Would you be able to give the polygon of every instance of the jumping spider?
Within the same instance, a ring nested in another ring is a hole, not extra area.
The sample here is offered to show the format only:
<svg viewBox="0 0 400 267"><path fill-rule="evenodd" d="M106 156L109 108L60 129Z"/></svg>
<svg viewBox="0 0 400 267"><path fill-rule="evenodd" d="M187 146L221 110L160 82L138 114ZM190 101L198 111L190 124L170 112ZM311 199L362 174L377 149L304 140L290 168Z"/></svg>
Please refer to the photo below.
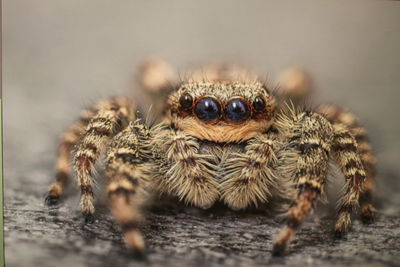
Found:
<svg viewBox="0 0 400 267"><path fill-rule="evenodd" d="M344 193L339 204L338 217L334 229L337 236L341 236L349 227L351 211L360 204L362 219L369 221L373 219L374 209L371 205L371 193L374 188L374 157L365 132L352 114L334 106L319 107L311 111L299 109L301 99L308 98L309 91L300 86L298 73L289 77L281 90L272 91L252 72L232 66L217 66L194 70L188 79L175 83L170 67L162 61L152 59L141 68L140 84L161 103L165 104L161 122L155 126L150 126L138 118L134 102L123 96L100 101L82 113L81 117L62 137L58 152L56 182L51 186L46 198L47 205L57 203L70 179L72 162L81 193L80 205L86 222L92 222L95 210L93 203L93 166L104 149L106 153L106 175L108 199L111 211L122 228L127 246L135 251L143 251L145 244L138 227L142 206L153 196L172 196L189 205L206 209L219 202L234 210L242 210L254 207L262 207L277 197L291 202L287 212L287 222L276 238L272 251L274 255L281 255L306 217L324 193L330 158L334 159L346 179ZM167 101L160 101L163 92L168 92Z"/></svg>

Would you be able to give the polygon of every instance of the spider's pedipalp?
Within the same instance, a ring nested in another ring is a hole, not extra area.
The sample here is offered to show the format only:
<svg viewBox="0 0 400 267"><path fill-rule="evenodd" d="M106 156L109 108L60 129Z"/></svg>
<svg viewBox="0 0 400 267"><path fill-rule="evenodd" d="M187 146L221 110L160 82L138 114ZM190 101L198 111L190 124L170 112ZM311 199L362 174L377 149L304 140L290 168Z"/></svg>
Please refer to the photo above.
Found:
<svg viewBox="0 0 400 267"><path fill-rule="evenodd" d="M218 182L214 179L217 175L214 163L212 163L215 158L210 155L202 155L199 151L199 143L197 139L173 130L166 130L165 134L162 134L162 139L156 140L157 143L166 142L160 146L163 146L162 153L166 159L165 163L168 167L160 171L161 176L159 176L157 188L160 192L164 192L176 196L187 204L191 204L204 209L209 207L219 198Z"/></svg>
<svg viewBox="0 0 400 267"><path fill-rule="evenodd" d="M222 169L224 168L225 176L221 184L222 198L229 207L235 210L244 209L252 205L257 206L261 203L266 203L268 198L272 196L272 192L279 188L276 179L271 170L271 166L275 165L277 160L275 155L279 142L276 137L272 130L271 133L254 138L246 147L246 154L235 154L224 162Z"/></svg>
<svg viewBox="0 0 400 267"><path fill-rule="evenodd" d="M89 122L81 141L77 144L74 160L74 166L77 176L78 185L81 190L81 199L80 206L86 218L91 218L94 212L93 199L93 187L92 169L101 152L108 142L116 133L124 128L130 120L134 118L135 114L133 105L127 98L117 98L115 99L110 99L107 104L105 104Z"/></svg>
<svg viewBox="0 0 400 267"><path fill-rule="evenodd" d="M138 227L141 217L140 210L142 205L149 197L149 193L147 190L150 178L150 163L145 163L151 155L149 144L149 132L140 122L136 121L135 123L131 123L126 129L114 137L111 142L110 148L107 152L107 164L106 168L107 188L108 198L111 211L124 232L124 239L127 246L137 252L142 252L145 248L145 243Z"/></svg>

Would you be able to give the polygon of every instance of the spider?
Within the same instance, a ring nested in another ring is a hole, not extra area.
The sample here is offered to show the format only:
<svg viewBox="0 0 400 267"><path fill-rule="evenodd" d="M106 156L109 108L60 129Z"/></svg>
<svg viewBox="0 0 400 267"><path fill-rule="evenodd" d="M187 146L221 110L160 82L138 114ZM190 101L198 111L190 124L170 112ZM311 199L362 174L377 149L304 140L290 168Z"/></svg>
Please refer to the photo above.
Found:
<svg viewBox="0 0 400 267"><path fill-rule="evenodd" d="M218 202L235 211L261 207L280 199L276 204L286 208L286 224L275 239L272 251L273 255L283 255L298 229L319 199L323 198L331 159L335 160L345 179L345 189L339 203L337 220L333 229L337 237L341 237L350 226L350 216L355 207L359 207L363 221L373 221L375 210L371 204L371 194L374 189L375 161L366 131L352 114L335 106L320 106L311 110L301 108L303 100L309 97L307 80L301 72L292 72L278 90L271 90L262 79L251 71L230 65L216 65L194 70L188 77L178 82L168 64L158 59L151 59L140 68L139 82L154 98L163 112L159 123L150 125L140 118L134 101L125 97L116 97L100 101L83 112L79 120L63 134L58 150L56 170L56 182L50 187L45 200L49 206L58 203L70 180L73 166L81 193L80 204L86 223L92 223L94 219L93 169L101 154L105 152L106 191L111 212L122 229L126 246L136 252L145 250L145 243L139 228L144 206L153 197L175 197L179 202L207 210Z"/></svg>

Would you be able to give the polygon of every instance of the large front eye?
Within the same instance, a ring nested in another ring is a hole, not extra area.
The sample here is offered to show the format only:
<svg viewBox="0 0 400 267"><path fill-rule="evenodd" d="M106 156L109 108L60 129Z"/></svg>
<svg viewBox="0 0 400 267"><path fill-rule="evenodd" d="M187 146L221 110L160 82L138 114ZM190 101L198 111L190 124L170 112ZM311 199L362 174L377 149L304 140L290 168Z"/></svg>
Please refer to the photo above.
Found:
<svg viewBox="0 0 400 267"><path fill-rule="evenodd" d="M228 102L226 109L226 116L230 121L235 122L241 122L247 120L250 114L249 108L248 104L244 101L240 99L234 99Z"/></svg>
<svg viewBox="0 0 400 267"><path fill-rule="evenodd" d="M208 122L212 121L220 117L221 113L221 106L215 99L208 97L202 99L196 104L195 111L196 114L199 119Z"/></svg>

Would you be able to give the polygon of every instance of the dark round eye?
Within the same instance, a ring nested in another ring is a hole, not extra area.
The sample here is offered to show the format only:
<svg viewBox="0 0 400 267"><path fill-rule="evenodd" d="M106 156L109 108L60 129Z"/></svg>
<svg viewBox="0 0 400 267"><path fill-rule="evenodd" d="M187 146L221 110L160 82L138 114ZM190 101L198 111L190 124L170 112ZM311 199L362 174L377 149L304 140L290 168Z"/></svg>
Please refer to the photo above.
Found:
<svg viewBox="0 0 400 267"><path fill-rule="evenodd" d="M180 97L179 102L181 106L182 107L186 109L192 106L193 100L193 98L188 94L186 93L184 94Z"/></svg>
<svg viewBox="0 0 400 267"><path fill-rule="evenodd" d="M265 102L262 97L258 96L254 99L253 106L256 111L260 111L264 109L265 107Z"/></svg>
<svg viewBox="0 0 400 267"><path fill-rule="evenodd" d="M236 122L240 122L244 121L249 118L250 113L248 105L246 102L240 99L234 99L230 101L229 102L226 107L226 117L231 121Z"/></svg>
<svg viewBox="0 0 400 267"><path fill-rule="evenodd" d="M218 118L221 114L221 106L215 99L208 97L202 99L196 104L195 111L196 114L199 119L208 122L212 121Z"/></svg>

